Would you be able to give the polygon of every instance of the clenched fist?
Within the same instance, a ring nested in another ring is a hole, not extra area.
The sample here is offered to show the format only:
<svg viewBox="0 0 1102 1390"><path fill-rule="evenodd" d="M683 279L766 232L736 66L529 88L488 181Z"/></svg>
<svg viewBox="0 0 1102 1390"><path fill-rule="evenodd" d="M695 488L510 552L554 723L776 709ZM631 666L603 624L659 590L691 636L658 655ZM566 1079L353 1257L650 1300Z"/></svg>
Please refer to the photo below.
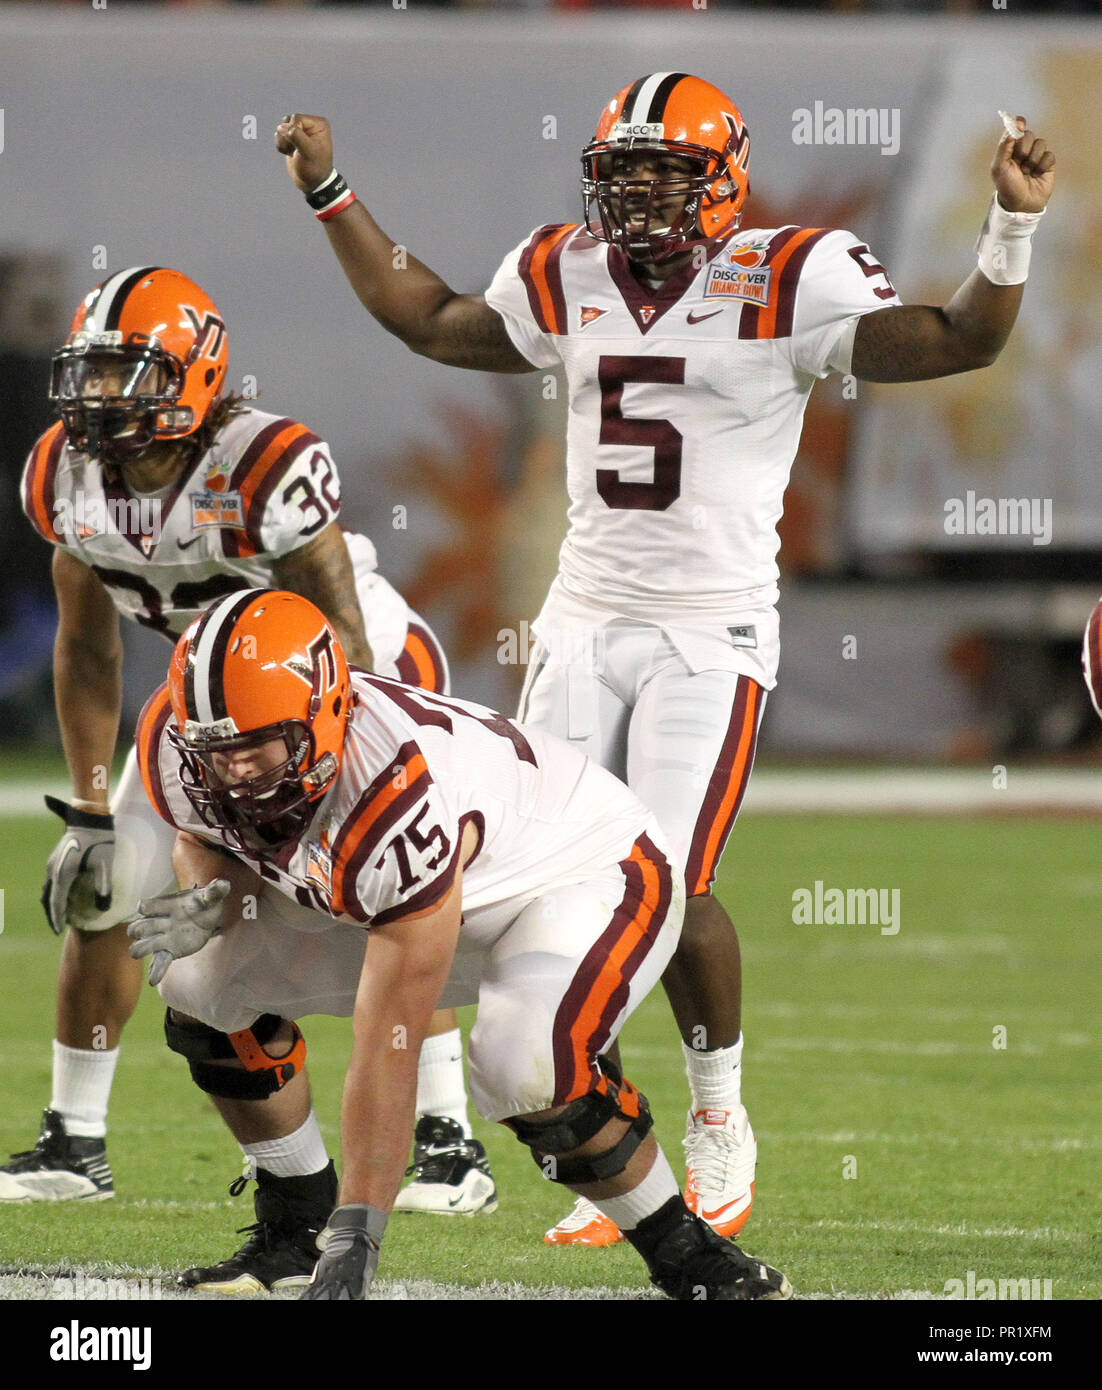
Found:
<svg viewBox="0 0 1102 1390"><path fill-rule="evenodd" d="M1005 211L1035 213L1043 211L1053 191L1055 158L1044 141L1027 128L1025 118L1019 115L1016 119L1020 132L1017 137L1008 132L1002 137L990 169L999 203Z"/></svg>
<svg viewBox="0 0 1102 1390"><path fill-rule="evenodd" d="M328 120L322 117L303 114L292 114L285 117L276 128L275 141L277 150L285 156L288 173L295 185L304 193L310 193L326 179L333 169L332 139Z"/></svg>

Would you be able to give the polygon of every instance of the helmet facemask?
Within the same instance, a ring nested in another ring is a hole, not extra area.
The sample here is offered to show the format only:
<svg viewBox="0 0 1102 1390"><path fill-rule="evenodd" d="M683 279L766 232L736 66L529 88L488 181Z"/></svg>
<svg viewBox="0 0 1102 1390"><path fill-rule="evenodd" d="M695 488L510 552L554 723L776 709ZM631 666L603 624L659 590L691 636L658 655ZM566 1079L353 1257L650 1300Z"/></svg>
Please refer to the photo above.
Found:
<svg viewBox="0 0 1102 1390"><path fill-rule="evenodd" d="M60 413L70 447L115 466L140 456L155 440L180 437L192 430L193 412L177 405L184 372L178 360L153 341L123 344L119 332L88 336L77 333L53 358L49 401Z"/></svg>
<svg viewBox="0 0 1102 1390"><path fill-rule="evenodd" d="M701 226L701 209L727 199L732 189L723 176L723 157L706 147L664 143L595 141L584 150L582 186L587 228L598 239L620 248L632 261L657 263L710 241ZM641 177L631 165L650 164L657 172Z"/></svg>
<svg viewBox="0 0 1102 1390"><path fill-rule="evenodd" d="M317 758L313 733L303 720L289 720L241 734L224 729L234 721L228 719L217 726L204 726L188 721L183 732L171 728L167 735L181 757L180 784L202 823L220 833L231 849L261 857L271 856L302 836L313 816L318 799L337 773L337 760L331 752ZM255 776L233 782L225 780L228 756L281 741L284 756Z"/></svg>

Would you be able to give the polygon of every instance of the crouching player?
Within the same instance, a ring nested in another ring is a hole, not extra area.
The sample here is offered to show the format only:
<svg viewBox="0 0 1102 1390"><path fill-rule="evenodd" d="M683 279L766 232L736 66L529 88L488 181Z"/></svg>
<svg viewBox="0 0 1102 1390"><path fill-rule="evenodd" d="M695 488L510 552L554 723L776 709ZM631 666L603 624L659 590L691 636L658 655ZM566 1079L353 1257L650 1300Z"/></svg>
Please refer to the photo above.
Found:
<svg viewBox="0 0 1102 1390"><path fill-rule="evenodd" d="M166 1036L208 1085L230 1096L249 1074L270 1077L273 1127L292 1134L307 1102L297 1027L267 1030L267 1015L290 1020L315 1011L353 1018L354 1040L342 1105L343 1178L307 1299L363 1299L375 1275L383 1232L401 1182L414 1122L418 1051L435 1008L478 1003L468 1054L472 1100L483 1117L508 1124L549 1178L596 1202L641 1254L656 1285L673 1298L782 1299L792 1294L786 1278L720 1237L689 1210L653 1133L646 1100L601 1056L669 963L680 933L685 890L654 817L628 788L568 745L478 706L349 669L339 640L319 609L295 594L256 589L214 604L177 643L167 684L151 698L138 727L138 756L147 792L158 812L179 831L174 862L183 891L146 902L131 929L134 956L153 956L150 975L168 1006ZM233 1055L211 1046L228 1034Z"/></svg>

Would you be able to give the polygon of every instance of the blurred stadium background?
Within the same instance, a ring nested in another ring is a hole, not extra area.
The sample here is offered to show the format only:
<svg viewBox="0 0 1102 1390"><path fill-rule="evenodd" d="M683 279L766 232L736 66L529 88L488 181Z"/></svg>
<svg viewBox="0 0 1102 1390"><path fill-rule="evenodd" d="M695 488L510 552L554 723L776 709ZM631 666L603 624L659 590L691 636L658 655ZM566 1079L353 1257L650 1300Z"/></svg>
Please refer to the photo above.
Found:
<svg viewBox="0 0 1102 1390"><path fill-rule="evenodd" d="M26 1144L48 1080L47 1024L56 952L34 903L51 837L40 791L64 777L52 705L49 555L20 514L17 484L26 450L48 422L48 363L82 294L113 271L140 262L178 266L208 289L228 320L231 384L328 438L343 473L345 524L373 536L383 569L446 639L457 693L512 709L524 668L508 661L542 602L564 528L564 392L556 378L468 375L414 358L363 314L270 143L273 125L292 108L331 117L339 166L389 233L461 290L483 290L505 252L541 223L579 218L578 157L604 101L633 77L658 69L694 71L732 92L750 123L753 152L746 226L839 225L866 239L907 302L943 303L973 267L1000 107L1024 113L1058 153L1057 194L1039 232L1023 312L1008 349L992 369L929 385L872 387L831 378L813 393L783 521L780 686L768 705L756 778L719 887L744 932L750 975L756 1109L772 1166L756 1240L812 1294L902 1297L973 1270L1057 1275L1057 1298L1099 1296L1080 1217L1099 1143L1086 1099L1097 1053L1097 954L1091 945L1102 885L1074 823L981 820L987 810L1102 810L1101 733L1079 676L1080 634L1102 587L1102 276L1102 195L1094 154L1102 85L1099 5L1075 3L593 4L151 4L74 0L72 4L0 4L0 697L0 827L7 849L6 1017L0 1059L14 1081L3 1141ZM133 1202L110 1203L76 1227L68 1213L10 1212L5 1267L170 1270L197 1248L219 1249L235 1213L219 1203L227 1143L208 1115L180 1148L176 1116L198 1109L182 1071L159 1045L157 1010L144 1008L111 1121L123 1191L172 1217L134 1247ZM485 1136L527 1222L497 1228L509 1254L465 1272L466 1231L433 1237L462 1282L540 1277L538 1233L562 1206L498 1132ZM909 915L901 936L809 933L791 921L791 888L816 881L902 885ZM945 506L968 496L1049 504L1051 536L948 535ZM646 1083L676 1149L682 1088L664 1001L649 1000L636 1045L658 1075ZM796 143L800 119L819 109L881 113L899 145ZM152 633L126 632L128 720L163 674L169 648ZM330 1039L326 1131L334 1135L343 1032L315 1022L310 1038ZM626 1260L599 1275L559 1260L547 1279L642 1281ZM844 813L940 810L964 812L964 821L848 820ZM425 1248L410 1236L391 1256L399 1277L424 1271ZM838 1184L839 1161L860 1141L865 1184ZM1010 1025L1012 1052L992 1052L992 1027ZM769 811L823 813L781 824Z"/></svg>

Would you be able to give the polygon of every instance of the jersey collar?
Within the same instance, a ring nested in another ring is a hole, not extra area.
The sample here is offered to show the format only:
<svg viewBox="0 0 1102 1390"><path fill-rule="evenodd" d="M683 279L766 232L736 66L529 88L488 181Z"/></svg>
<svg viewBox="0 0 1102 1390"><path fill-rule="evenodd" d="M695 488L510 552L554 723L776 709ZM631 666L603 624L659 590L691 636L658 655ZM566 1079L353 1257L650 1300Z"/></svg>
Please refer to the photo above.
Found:
<svg viewBox="0 0 1102 1390"><path fill-rule="evenodd" d="M734 233L733 229L728 234L709 245L703 265L695 265L692 259L681 269L653 290L641 284L632 272L627 258L620 248L613 246L608 247L607 260L608 270L633 320L641 333L646 335L664 315L680 301L704 268L725 249Z"/></svg>

